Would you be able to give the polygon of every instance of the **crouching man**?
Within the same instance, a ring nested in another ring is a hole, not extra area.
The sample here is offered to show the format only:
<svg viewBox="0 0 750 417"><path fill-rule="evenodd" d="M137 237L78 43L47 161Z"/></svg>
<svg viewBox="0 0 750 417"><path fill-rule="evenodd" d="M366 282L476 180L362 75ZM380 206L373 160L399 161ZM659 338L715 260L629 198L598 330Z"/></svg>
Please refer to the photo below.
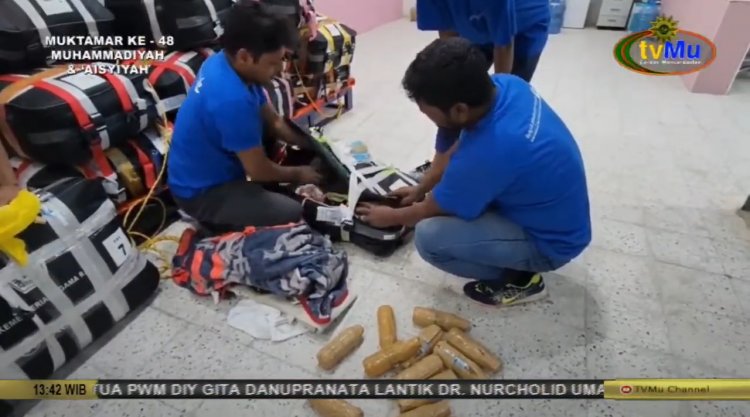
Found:
<svg viewBox="0 0 750 417"><path fill-rule="evenodd" d="M262 139L265 129L272 136L289 143L304 146L304 141L275 112L266 99L261 85L269 82L282 68L286 51L293 47L296 34L289 26L284 17L270 15L262 4L251 0L239 2L232 7L226 19L222 41L223 50L206 60L177 115L168 161L168 185L179 206L189 215L215 231L241 230L248 226L267 226L284 224L301 220L302 206L290 197L272 191L263 184L294 183L308 184L320 181L320 176L312 167L283 167L271 161L266 154Z"/></svg>
<svg viewBox="0 0 750 417"><path fill-rule="evenodd" d="M403 208L365 205L358 208L358 213L373 226L416 225L415 245L420 255L429 263L446 272L474 280L464 285L464 293L473 300L492 306L508 306L544 298L546 291L541 273L558 269L580 254L590 242L591 232L588 195L583 161L575 140L563 122L540 96L523 80L513 75L499 74L491 76L486 73L486 59L481 51L462 38L437 39L419 53L406 72L403 85L408 95L438 127L463 129L460 137L453 143L435 147L448 149L448 163L417 186L397 190L395 194L401 197Z"/></svg>

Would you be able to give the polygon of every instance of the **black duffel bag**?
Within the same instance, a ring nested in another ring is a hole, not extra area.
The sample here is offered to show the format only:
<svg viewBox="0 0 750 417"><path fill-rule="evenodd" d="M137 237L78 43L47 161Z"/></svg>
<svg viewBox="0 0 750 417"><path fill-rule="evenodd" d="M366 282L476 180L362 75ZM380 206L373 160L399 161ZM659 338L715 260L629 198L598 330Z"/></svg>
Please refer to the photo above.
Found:
<svg viewBox="0 0 750 417"><path fill-rule="evenodd" d="M115 16L115 25L117 33L121 35L141 35L154 42L154 46L172 50L182 50L213 44L223 32L222 22L234 2L231 0L106 0L104 4Z"/></svg>
<svg viewBox="0 0 750 417"><path fill-rule="evenodd" d="M21 71L46 65L51 49L68 49L89 50L100 47L110 47L106 45L96 46L77 38L72 45L59 45L60 37L73 36L82 36L95 43L101 43L114 34L114 15L96 0L0 0L0 74L12 71ZM56 45L49 45L54 38Z"/></svg>
<svg viewBox="0 0 750 417"><path fill-rule="evenodd" d="M144 75L87 74L83 73L69 74L59 69L51 69L30 75L0 75L0 111L0 129L5 140L18 156L50 165L77 166L88 164L93 159L103 177L112 179L114 175L102 151L123 143L151 125L157 116L153 100L144 90Z"/></svg>
<svg viewBox="0 0 750 417"><path fill-rule="evenodd" d="M42 203L43 224L33 224L17 236L26 243L28 263L22 266L0 253L0 329L0 379L46 379L112 328L130 312L147 301L156 290L160 281L159 272L129 240L111 202L98 181L71 178L61 180L37 192Z"/></svg>

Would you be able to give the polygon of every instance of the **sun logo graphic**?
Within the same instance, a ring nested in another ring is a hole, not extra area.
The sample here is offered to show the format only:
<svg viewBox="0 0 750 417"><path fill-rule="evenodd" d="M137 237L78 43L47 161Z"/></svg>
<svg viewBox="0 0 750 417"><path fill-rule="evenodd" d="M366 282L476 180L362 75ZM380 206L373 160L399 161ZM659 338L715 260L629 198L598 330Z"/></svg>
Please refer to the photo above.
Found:
<svg viewBox="0 0 750 417"><path fill-rule="evenodd" d="M625 68L638 73L649 75L683 75L702 70L710 65L716 57L716 45L705 37L696 33L679 29L678 22L671 17L661 16L652 22L649 30L632 34L620 40L615 46L614 51L615 59Z"/></svg>

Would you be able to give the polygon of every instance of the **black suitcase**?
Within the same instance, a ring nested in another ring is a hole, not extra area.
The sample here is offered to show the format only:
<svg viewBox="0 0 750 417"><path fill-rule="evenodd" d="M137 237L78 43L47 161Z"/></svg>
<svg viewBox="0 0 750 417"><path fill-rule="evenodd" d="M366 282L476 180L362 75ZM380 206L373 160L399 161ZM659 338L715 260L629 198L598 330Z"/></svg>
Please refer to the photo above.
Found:
<svg viewBox="0 0 750 417"><path fill-rule="evenodd" d="M2 0L0 4L0 74L12 71L22 71L50 64L48 60L51 50L89 50L99 48L109 48L107 45L98 46L85 44L77 41L72 45L49 45L52 38L56 41L65 36L84 36L91 40L99 40L106 41L106 37L114 36L114 15L96 0Z"/></svg>
<svg viewBox="0 0 750 417"><path fill-rule="evenodd" d="M18 185L25 188L36 189L44 188L59 181L64 178L84 178L85 174L80 168L63 166L51 166L17 157L13 157L10 161L15 174L18 181Z"/></svg>
<svg viewBox="0 0 750 417"><path fill-rule="evenodd" d="M190 88L194 82L200 68L206 59L215 53L214 49L206 48L199 48L193 51L175 52L167 54L162 61L152 63L149 71L148 80L153 87L164 110L170 118L174 118L179 108L184 101Z"/></svg>
<svg viewBox="0 0 750 417"><path fill-rule="evenodd" d="M55 166L74 166L87 165L93 159L104 178L113 179L114 173L109 170L103 151L123 143L151 125L156 116L156 110L153 99L144 90L144 75L121 75L109 74L97 75L82 73L68 74L63 67L38 71L31 75L0 75L0 103L8 103L0 108L0 126L5 140L18 156ZM109 189L115 195L117 190Z"/></svg>
<svg viewBox="0 0 750 417"><path fill-rule="evenodd" d="M282 150L273 152L278 163L289 166L313 165L322 173L323 182L317 187L326 194L322 196L312 196L299 188L284 188L285 192L302 202L304 219L315 229L328 236L334 241L344 241L353 243L378 256L389 256L411 236L412 228L403 227L375 228L363 222L353 213L355 205L359 202L370 202L378 204L394 205L399 202L387 197L388 193L402 186L416 185L417 181L401 171L383 166L373 162L353 163L345 162L340 152L333 150L336 146L321 138L306 134L309 144L308 149L303 150L283 145L276 145ZM359 181L351 181L352 174L373 182L368 185ZM305 134L299 127L289 122L298 132Z"/></svg>
<svg viewBox="0 0 750 417"><path fill-rule="evenodd" d="M1 379L45 379L103 335L132 310L146 302L157 289L160 279L158 270L132 245L115 213L115 208L98 181L68 178L35 192L40 196L45 223L31 225L17 236L25 242L29 258L26 266L21 266L4 255L0 255L0 309L0 347L6 361L0 372Z"/></svg>
<svg viewBox="0 0 750 417"><path fill-rule="evenodd" d="M120 35L141 35L154 42L153 46L171 50L183 50L213 44L223 32L222 22L234 2L231 0L106 0L105 5L114 14L116 31Z"/></svg>
<svg viewBox="0 0 750 417"><path fill-rule="evenodd" d="M297 56L297 69L304 75L317 75L331 72L342 66L347 66L351 65L355 48L357 33L351 28L330 18L319 16L318 21L317 33L315 37L307 42L303 42ZM300 30L300 34L304 40L309 37L309 29L305 27Z"/></svg>

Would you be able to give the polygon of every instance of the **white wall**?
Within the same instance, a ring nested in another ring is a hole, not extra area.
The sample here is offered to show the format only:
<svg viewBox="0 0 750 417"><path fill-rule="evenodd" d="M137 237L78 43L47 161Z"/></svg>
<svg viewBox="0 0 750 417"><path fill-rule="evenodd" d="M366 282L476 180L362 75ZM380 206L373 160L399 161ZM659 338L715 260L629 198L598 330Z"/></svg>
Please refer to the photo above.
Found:
<svg viewBox="0 0 750 417"><path fill-rule="evenodd" d="M411 8L416 6L416 0L403 0L403 15L405 16L409 16Z"/></svg>

